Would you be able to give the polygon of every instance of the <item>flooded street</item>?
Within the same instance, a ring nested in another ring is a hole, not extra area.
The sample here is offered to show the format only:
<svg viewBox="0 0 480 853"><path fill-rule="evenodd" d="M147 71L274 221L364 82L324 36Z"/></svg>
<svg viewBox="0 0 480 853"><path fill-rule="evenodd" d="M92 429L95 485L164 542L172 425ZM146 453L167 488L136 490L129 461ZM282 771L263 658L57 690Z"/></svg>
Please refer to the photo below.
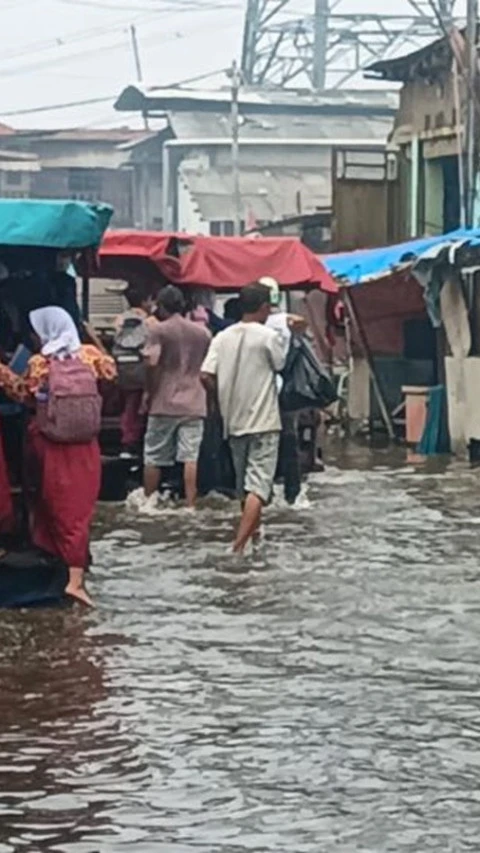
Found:
<svg viewBox="0 0 480 853"><path fill-rule="evenodd" d="M376 452L351 448L345 453L329 451L327 473L313 476L299 508L287 509L278 500L267 515L267 540L261 552L237 564L227 554L234 509L230 503L210 501L193 519L182 511L164 511L156 519L136 519L120 508L103 508L96 532L93 590L99 606L96 612L3 612L0 618L0 790L0 852L133 853L360 853L479 851L480 807L480 474L456 463L445 469L406 467L404 451Z"/></svg>

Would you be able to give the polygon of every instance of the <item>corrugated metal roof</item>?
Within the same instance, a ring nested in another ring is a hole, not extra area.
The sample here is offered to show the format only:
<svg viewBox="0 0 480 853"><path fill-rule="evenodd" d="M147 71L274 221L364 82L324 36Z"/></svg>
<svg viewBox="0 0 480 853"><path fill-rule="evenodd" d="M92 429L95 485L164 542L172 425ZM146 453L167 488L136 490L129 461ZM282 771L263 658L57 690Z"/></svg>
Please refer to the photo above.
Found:
<svg viewBox="0 0 480 853"><path fill-rule="evenodd" d="M38 156L33 153L28 153L5 149L0 149L0 160L6 160L4 161L14 160L18 162L38 162Z"/></svg>
<svg viewBox="0 0 480 853"><path fill-rule="evenodd" d="M41 167L38 156L34 154L12 151L4 149L0 149L0 171L29 172L39 172Z"/></svg>
<svg viewBox="0 0 480 853"><path fill-rule="evenodd" d="M423 47L394 58L377 61L365 69L365 76L378 78L391 82L406 82L416 76L424 77L431 79L432 73L444 72L451 69L453 53L449 39L442 37L431 42Z"/></svg>
<svg viewBox="0 0 480 853"><path fill-rule="evenodd" d="M240 139L308 139L374 140L385 141L392 128L392 118L384 116L336 116L277 114L250 113L242 111L240 117ZM231 137L230 115L219 112L186 112L170 111L168 115L171 127L177 139L189 139Z"/></svg>
<svg viewBox="0 0 480 853"><path fill-rule="evenodd" d="M299 213L298 205L300 201L302 213L311 213L330 204L331 196L331 179L330 168L304 170L285 167L278 169L268 168L248 169L242 168L240 174L240 190L245 214L252 213L257 220L267 221L276 220L295 215ZM206 170L192 169L184 165L180 171L180 175L196 203L201 215L206 221L219 220L232 220L234 216L234 208L231 171L227 169L210 168Z"/></svg>
<svg viewBox="0 0 480 853"><path fill-rule="evenodd" d="M122 127L122 128L91 129L85 128L72 128L53 130L44 130L40 129L26 130L19 130L14 132L14 136L24 138L36 139L40 138L46 140L56 142L102 142L114 144L130 143L136 141L142 141L149 136L155 136L156 132L148 134L143 130L137 130Z"/></svg>
<svg viewBox="0 0 480 853"><path fill-rule="evenodd" d="M316 93L307 90L279 89L275 90L247 88L242 87L239 96L240 104L259 108L266 107L274 107L296 110L349 109L353 111L362 109L395 111L398 105L398 94L392 91L360 89L350 90L333 90ZM179 88L164 88L153 85L134 84L123 90L115 104L115 108L120 111L137 111L146 107L152 110L168 110L177 108L180 103L183 109L195 109L195 104L199 107L218 104L229 105L231 98L231 92L229 87L213 90L206 90Z"/></svg>

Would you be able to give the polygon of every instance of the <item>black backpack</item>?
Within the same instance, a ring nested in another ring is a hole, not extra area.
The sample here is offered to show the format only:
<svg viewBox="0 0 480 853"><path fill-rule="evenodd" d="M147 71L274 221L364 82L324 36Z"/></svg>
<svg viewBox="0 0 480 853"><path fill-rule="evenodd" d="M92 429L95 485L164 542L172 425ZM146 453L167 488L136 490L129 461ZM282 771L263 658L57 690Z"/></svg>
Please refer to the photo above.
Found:
<svg viewBox="0 0 480 853"><path fill-rule="evenodd" d="M319 360L312 346L306 337L300 336L292 336L291 342L285 366L282 372L283 384L279 400L281 409L285 412L292 412L304 409L322 409L327 407L337 400L336 390L329 373Z"/></svg>
<svg viewBox="0 0 480 853"><path fill-rule="evenodd" d="M145 386L145 380L146 370L143 355L143 351L147 341L147 330L145 321L134 312L125 314L122 325L115 337L112 353L117 365L119 384L121 388L127 391L142 390Z"/></svg>

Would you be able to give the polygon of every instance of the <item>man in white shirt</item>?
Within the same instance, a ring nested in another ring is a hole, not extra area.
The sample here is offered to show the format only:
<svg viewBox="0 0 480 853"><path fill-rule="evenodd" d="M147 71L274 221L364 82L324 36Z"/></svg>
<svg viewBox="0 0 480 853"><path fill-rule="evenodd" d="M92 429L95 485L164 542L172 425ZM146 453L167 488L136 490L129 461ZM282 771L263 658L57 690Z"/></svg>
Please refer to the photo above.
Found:
<svg viewBox="0 0 480 853"><path fill-rule="evenodd" d="M243 287L240 296L242 320L220 333L213 339L202 367L202 379L211 395L216 395L224 425L224 434L230 444L236 476L237 491L243 502L243 513L234 547L235 553L241 553L260 525L262 508L270 501L277 464L281 425L276 376L284 366L288 350L288 341L285 335L264 326L270 313L270 289L261 283Z"/></svg>

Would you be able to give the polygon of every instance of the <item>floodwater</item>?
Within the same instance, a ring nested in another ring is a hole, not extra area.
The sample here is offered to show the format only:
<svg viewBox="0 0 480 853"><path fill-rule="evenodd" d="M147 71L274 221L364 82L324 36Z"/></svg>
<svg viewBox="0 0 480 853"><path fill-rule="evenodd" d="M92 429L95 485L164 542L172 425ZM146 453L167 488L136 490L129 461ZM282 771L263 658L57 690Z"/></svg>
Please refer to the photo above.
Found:
<svg viewBox="0 0 480 853"><path fill-rule="evenodd" d="M268 514L268 537L261 553L235 564L227 554L234 506L212 501L193 518L178 510L140 521L121 508L105 508L96 529L94 590L99 606L96 612L7 612L0 617L0 852L124 853L357 853L479 851L480 845L480 570L479 565L480 473L460 466L407 468L403 454L352 449L330 454L327 472L313 476L299 509L287 509L277 501Z"/></svg>

